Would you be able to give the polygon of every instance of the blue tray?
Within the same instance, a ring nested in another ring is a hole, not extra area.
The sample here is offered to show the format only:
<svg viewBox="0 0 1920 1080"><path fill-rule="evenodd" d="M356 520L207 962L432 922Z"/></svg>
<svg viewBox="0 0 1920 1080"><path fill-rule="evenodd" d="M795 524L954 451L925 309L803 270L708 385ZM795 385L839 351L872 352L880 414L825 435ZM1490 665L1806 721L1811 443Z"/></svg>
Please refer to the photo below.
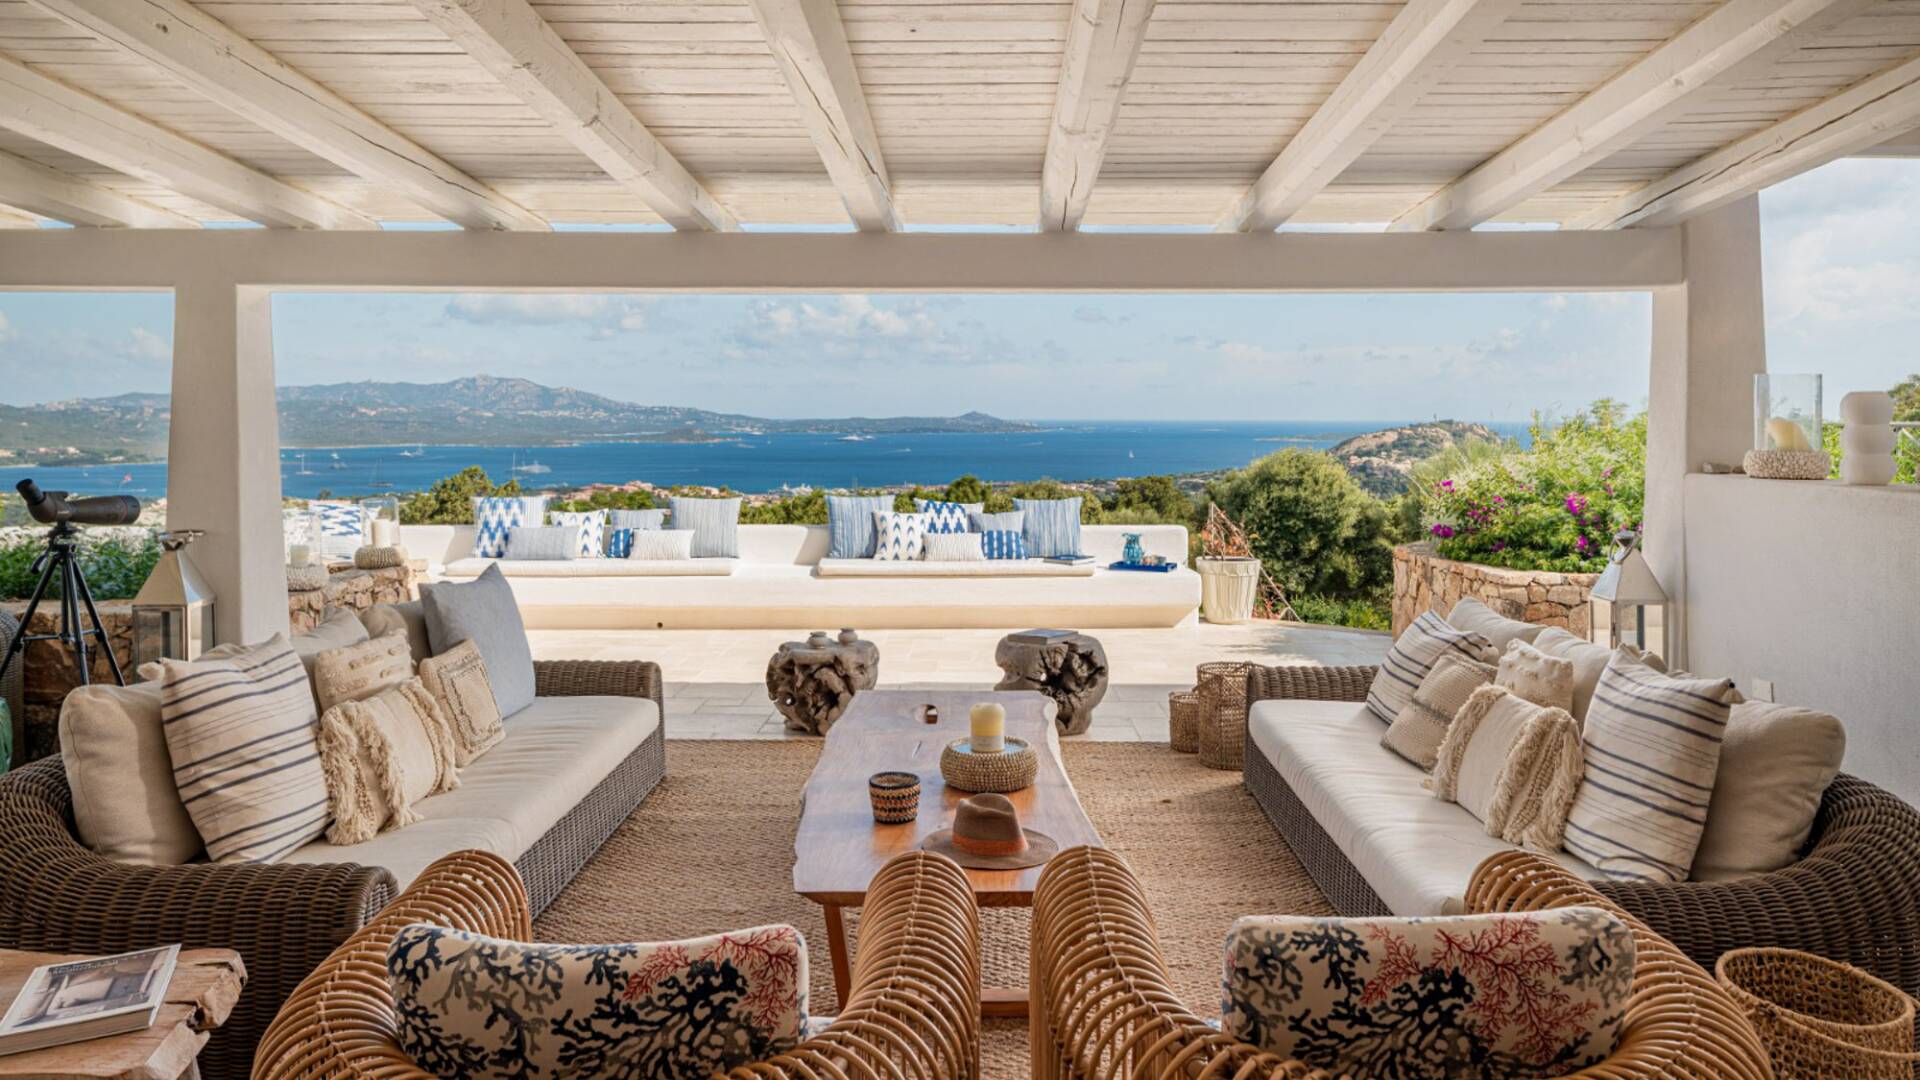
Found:
<svg viewBox="0 0 1920 1080"><path fill-rule="evenodd" d="M1163 573L1170 572L1175 569L1177 564L1170 562L1156 565L1137 563L1119 562L1110 563L1108 568L1114 570L1156 573Z"/></svg>

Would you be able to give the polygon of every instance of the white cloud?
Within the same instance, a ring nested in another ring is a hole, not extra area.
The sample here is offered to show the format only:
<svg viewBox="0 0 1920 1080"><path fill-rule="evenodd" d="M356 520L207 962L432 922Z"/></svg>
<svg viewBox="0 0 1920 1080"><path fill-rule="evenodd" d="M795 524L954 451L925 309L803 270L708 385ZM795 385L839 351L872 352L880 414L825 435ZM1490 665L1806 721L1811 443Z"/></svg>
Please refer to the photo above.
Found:
<svg viewBox="0 0 1920 1080"><path fill-rule="evenodd" d="M812 352L843 360L899 361L908 359L949 360L973 355L985 337L968 320L952 326L941 322L926 303L915 299L878 302L866 295L848 294L825 300L787 301L761 300L750 305L746 323L732 335L732 355L788 358Z"/></svg>
<svg viewBox="0 0 1920 1080"><path fill-rule="evenodd" d="M144 327L136 326L131 329L132 344L130 351L134 356L151 360L170 361L172 357L172 344L168 339Z"/></svg>
<svg viewBox="0 0 1920 1080"><path fill-rule="evenodd" d="M447 304L446 313L455 320L482 325L583 325L597 338L646 328L648 310L654 300L650 297L588 294L540 293L532 294L484 293L458 295Z"/></svg>
<svg viewBox="0 0 1920 1080"><path fill-rule="evenodd" d="M10 341L16 336L17 332L4 312L0 312L0 342Z"/></svg>

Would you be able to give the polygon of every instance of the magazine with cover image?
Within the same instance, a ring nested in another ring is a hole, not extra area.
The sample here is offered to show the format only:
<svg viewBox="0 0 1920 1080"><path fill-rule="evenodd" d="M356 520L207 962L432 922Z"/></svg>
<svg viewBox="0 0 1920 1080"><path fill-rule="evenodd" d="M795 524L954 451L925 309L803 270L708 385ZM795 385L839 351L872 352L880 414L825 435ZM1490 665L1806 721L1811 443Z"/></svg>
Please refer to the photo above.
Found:
<svg viewBox="0 0 1920 1080"><path fill-rule="evenodd" d="M35 967L0 1021L0 1056L145 1029L154 1022L177 964L178 944L117 955Z"/></svg>

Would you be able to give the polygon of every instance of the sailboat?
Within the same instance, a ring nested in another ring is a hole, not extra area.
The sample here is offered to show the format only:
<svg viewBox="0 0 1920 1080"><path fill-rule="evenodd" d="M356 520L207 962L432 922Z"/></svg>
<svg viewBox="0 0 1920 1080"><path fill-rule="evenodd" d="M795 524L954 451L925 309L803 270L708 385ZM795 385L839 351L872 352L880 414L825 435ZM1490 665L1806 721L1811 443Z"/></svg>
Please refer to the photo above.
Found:
<svg viewBox="0 0 1920 1080"><path fill-rule="evenodd" d="M298 463L299 467L296 471L294 475L301 476L308 476L317 475L314 471L310 470L307 465L307 455L304 453L298 455Z"/></svg>
<svg viewBox="0 0 1920 1080"><path fill-rule="evenodd" d="M375 489L391 489L395 487L393 483L379 480L378 475L378 463L376 459L373 465L370 486Z"/></svg>
<svg viewBox="0 0 1920 1080"><path fill-rule="evenodd" d="M527 475L542 475L552 472L551 468L534 459L524 466L517 463L517 454L509 471Z"/></svg>
<svg viewBox="0 0 1920 1080"><path fill-rule="evenodd" d="M342 470L348 467L346 463L341 458L337 451L331 453L332 462L330 468L334 470Z"/></svg>
<svg viewBox="0 0 1920 1080"><path fill-rule="evenodd" d="M422 445L416 445L413 449L400 451L398 456L409 458L420 457L424 455L424 450Z"/></svg>

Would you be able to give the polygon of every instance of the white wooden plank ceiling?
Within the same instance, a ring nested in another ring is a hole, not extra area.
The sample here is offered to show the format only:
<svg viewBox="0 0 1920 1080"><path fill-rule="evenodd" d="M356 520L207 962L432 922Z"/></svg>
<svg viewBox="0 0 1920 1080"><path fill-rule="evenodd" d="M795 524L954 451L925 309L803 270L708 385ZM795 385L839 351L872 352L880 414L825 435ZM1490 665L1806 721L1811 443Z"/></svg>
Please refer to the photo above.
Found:
<svg viewBox="0 0 1920 1080"><path fill-rule="evenodd" d="M1341 222L1413 230L1523 221L1605 229L1670 223L1850 153L1920 154L1920 0L717 0L0 0L0 228L51 220L86 226L154 228L246 220L273 227L346 228L426 221L472 228L626 225L708 230L823 226L876 231L920 227L1267 229Z"/></svg>

